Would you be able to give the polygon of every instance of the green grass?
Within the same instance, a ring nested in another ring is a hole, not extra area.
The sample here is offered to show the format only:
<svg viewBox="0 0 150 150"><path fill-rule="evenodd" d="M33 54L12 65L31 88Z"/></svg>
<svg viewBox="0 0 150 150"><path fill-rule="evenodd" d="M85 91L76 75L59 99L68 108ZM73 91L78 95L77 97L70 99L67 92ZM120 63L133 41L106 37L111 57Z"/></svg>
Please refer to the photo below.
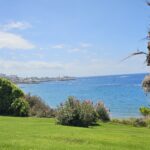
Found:
<svg viewBox="0 0 150 150"><path fill-rule="evenodd" d="M0 117L0 150L150 150L150 129L146 128L139 128L123 125L114 125L110 123L101 124L100 126L96 126L88 128L72 127L56 125L54 119L30 118Z"/></svg>

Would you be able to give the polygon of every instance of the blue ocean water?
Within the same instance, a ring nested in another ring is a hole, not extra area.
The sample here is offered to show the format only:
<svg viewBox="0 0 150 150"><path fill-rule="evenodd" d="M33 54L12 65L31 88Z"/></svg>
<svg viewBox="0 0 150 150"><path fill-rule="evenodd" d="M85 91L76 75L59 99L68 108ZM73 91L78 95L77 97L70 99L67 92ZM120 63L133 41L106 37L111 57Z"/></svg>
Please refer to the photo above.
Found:
<svg viewBox="0 0 150 150"><path fill-rule="evenodd" d="M103 101L104 102L106 107L110 109L110 113L112 117L116 117L120 118L125 117L136 117L140 115L139 111L139 107L144 106L148 106L150 103L150 97L147 97L143 90L141 86L141 83L145 75L146 74L133 74L131 75L123 75L103 76L93 77L77 78L76 80L64 81L56 81L46 82L38 84L21 84L19 85L25 93L31 93L31 95L37 95L41 97L46 103L53 107L55 107L62 102L67 99L68 96L74 96L82 100L91 100L95 103L99 100Z"/></svg>

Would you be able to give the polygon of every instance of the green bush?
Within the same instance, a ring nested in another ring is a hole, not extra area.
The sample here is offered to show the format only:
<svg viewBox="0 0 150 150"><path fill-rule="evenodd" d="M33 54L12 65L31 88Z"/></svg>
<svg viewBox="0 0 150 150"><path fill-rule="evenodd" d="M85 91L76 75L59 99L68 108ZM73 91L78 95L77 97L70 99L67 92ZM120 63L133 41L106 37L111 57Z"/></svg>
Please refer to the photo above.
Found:
<svg viewBox="0 0 150 150"><path fill-rule="evenodd" d="M104 105L104 103L102 102L98 102L95 107L97 114L98 114L98 118L103 121L110 121L109 112Z"/></svg>
<svg viewBox="0 0 150 150"><path fill-rule="evenodd" d="M139 109L141 114L145 117L150 116L150 108L148 107L142 107Z"/></svg>
<svg viewBox="0 0 150 150"><path fill-rule="evenodd" d="M31 96L30 94L26 95L25 97L28 102L30 107L29 112L29 116L44 117L54 117L55 115L55 110L49 107L49 106L45 104L43 100L39 97L35 96Z"/></svg>
<svg viewBox="0 0 150 150"><path fill-rule="evenodd" d="M128 125L133 125L136 119L137 118L130 118L126 119L112 119L111 122L114 123Z"/></svg>
<svg viewBox="0 0 150 150"><path fill-rule="evenodd" d="M19 98L15 100L11 105L11 110L13 115L18 116L28 116L29 110L29 105L27 101L23 98Z"/></svg>
<svg viewBox="0 0 150 150"><path fill-rule="evenodd" d="M67 101L65 103L61 104L60 105L57 109L57 113L56 117L58 121L59 124L65 125L78 126L82 126L87 127L96 123L97 119L97 115L93 105L90 101L85 101L81 102L75 98L73 97L69 97Z"/></svg>
<svg viewBox="0 0 150 150"><path fill-rule="evenodd" d="M11 105L16 99L24 96L24 94L21 89L20 89L14 84L10 81L6 79L2 78L0 78L0 114L3 115L10 115L11 113L10 109Z"/></svg>
<svg viewBox="0 0 150 150"><path fill-rule="evenodd" d="M120 123L120 119L117 119L115 118L111 120L111 122L116 124L117 122L119 124Z"/></svg>
<svg viewBox="0 0 150 150"><path fill-rule="evenodd" d="M111 122L117 124L115 123L119 124L130 125L137 127L146 127L150 125L150 119L148 118L130 118L126 119L112 119Z"/></svg>
<svg viewBox="0 0 150 150"><path fill-rule="evenodd" d="M137 119L136 119L133 125L137 127L144 127L148 126L148 125L146 121L147 120L142 119L144 118L139 118Z"/></svg>

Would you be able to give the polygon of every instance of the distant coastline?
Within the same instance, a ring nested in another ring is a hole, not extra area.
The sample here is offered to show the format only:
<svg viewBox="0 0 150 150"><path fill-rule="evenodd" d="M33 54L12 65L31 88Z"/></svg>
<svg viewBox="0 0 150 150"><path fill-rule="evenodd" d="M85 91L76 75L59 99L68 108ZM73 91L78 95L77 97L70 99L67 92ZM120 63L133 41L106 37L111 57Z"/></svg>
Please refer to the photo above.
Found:
<svg viewBox="0 0 150 150"><path fill-rule="evenodd" d="M73 77L66 76L58 77L19 77L16 75L12 75L0 74L0 77L6 78L10 80L14 83L19 84L37 84L42 82L55 81L63 81L74 80L77 78Z"/></svg>

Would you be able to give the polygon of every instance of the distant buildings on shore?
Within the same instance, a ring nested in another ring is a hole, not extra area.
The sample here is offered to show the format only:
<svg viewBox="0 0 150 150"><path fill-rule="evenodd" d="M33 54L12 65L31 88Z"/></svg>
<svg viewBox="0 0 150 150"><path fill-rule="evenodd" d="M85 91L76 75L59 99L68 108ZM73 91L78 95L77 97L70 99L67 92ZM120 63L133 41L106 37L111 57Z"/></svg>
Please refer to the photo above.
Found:
<svg viewBox="0 0 150 150"><path fill-rule="evenodd" d="M74 80L77 78L73 77L66 76L58 77L19 77L16 75L12 75L0 74L0 77L6 78L10 80L14 83L19 84L31 84L35 83L35 84L43 82L54 81L61 81Z"/></svg>

